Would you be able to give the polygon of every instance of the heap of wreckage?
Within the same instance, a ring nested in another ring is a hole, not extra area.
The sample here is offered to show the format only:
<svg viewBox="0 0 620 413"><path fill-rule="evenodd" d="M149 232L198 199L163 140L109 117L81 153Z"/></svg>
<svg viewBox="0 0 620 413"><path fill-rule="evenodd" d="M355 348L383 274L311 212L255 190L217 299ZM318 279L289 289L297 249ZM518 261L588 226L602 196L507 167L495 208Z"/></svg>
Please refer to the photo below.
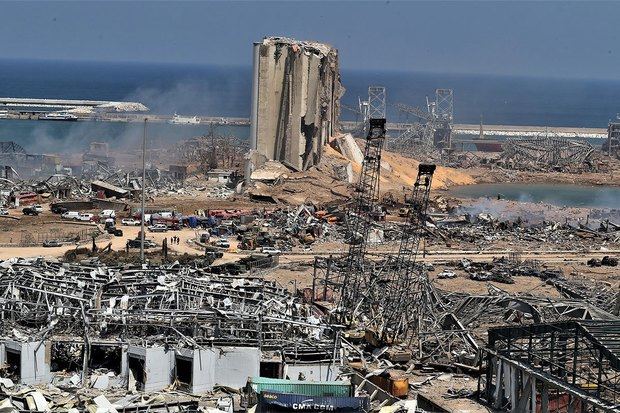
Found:
<svg viewBox="0 0 620 413"><path fill-rule="evenodd" d="M141 193L142 183L142 171L137 169L128 171L121 169L111 169L99 164L94 170L80 177L63 174L54 174L45 179L37 179L33 178L24 180L17 178L9 179L0 177L0 205L20 205L18 199L23 198L39 197L43 199L68 200L98 200L105 199L113 203L118 200L118 205L113 209L124 209L128 206L122 201L134 199ZM193 185L186 180L172 176L169 172L154 168L148 168L145 177L148 197L185 194L197 195L202 192L211 197L226 198L234 194L234 180L230 182L215 183L207 187L197 182ZM235 178L234 173L230 177Z"/></svg>
<svg viewBox="0 0 620 413"><path fill-rule="evenodd" d="M548 134L533 138L510 138L504 143L502 157L507 165L515 169L568 171L573 170L592 170L592 159L596 153L593 146L586 142L562 138Z"/></svg>
<svg viewBox="0 0 620 413"><path fill-rule="evenodd" d="M3 366L1 372L0 393L9 398L1 403L6 410L46 410L89 409L91 403L104 410L107 401L104 392L111 398L132 389L155 393L165 388L182 389L191 394L214 391L215 385L242 388L248 376L258 376L262 370L272 368L276 373L286 363L290 376L305 372L305 363L321 365L335 377L340 369L339 341L333 327L325 323L316 308L301 302L277 284L264 280L259 271L236 276L212 273L208 267L173 264L162 266L106 266L97 261L73 264L37 259L12 259L0 263L0 304ZM197 407L197 399L184 395L165 402L162 396L154 396L151 401L132 397L116 398L114 406L128 410L138 405L193 410Z"/></svg>

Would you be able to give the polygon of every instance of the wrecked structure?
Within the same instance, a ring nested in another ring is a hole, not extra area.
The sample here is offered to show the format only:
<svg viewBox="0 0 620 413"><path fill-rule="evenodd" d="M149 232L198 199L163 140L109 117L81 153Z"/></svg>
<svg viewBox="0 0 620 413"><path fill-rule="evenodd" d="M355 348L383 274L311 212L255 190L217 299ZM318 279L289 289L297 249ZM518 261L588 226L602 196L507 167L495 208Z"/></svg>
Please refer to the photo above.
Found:
<svg viewBox="0 0 620 413"><path fill-rule="evenodd" d="M499 409L509 404L514 412L558 411L577 412L617 412L620 393L618 382L620 375L620 360L618 356L617 332L620 325L619 321L590 321L581 320L515 327L490 328L487 349L487 364L485 398L494 408Z"/></svg>
<svg viewBox="0 0 620 413"><path fill-rule="evenodd" d="M608 126L608 136L607 140L603 145L602 150L609 156L613 156L620 159L620 122L610 122Z"/></svg>
<svg viewBox="0 0 620 413"><path fill-rule="evenodd" d="M261 159L278 161L297 171L306 170L320 161L323 146L339 127L340 109L340 98L344 91L340 83L338 52L332 47L322 43L301 41L280 37L269 37L254 45L254 67L253 76L250 145L256 154L250 158L254 168L262 165Z"/></svg>
<svg viewBox="0 0 620 413"><path fill-rule="evenodd" d="M209 267L173 265L159 266L106 266L97 261L86 264L70 264L41 260L14 259L0 263L0 288L3 292L0 310L3 321L0 331L0 361L5 366L1 377L25 384L49 383L54 377L68 386L92 386L99 389L119 388L156 392L180 381L193 394L212 391L216 385L242 388L249 376L281 378L285 375L295 376L321 366L323 373L317 380L335 378L340 368L338 339L332 328L321 321L320 313L272 282L265 281L260 273L255 271L237 276L211 273ZM41 308L41 300L49 304L48 308Z"/></svg>
<svg viewBox="0 0 620 413"><path fill-rule="evenodd" d="M557 170L576 169L589 169L589 163L594 153L594 149L590 143L561 138L548 134L533 138L508 138L503 146L502 158L515 169L525 168L530 170L533 168L540 170L544 170L553 169Z"/></svg>
<svg viewBox="0 0 620 413"><path fill-rule="evenodd" d="M4 141L0 143L0 168L2 168L2 173L0 177L10 179L16 175L24 178L28 178L36 176L42 173L60 173L64 171L63 167L60 161L60 157L56 155L36 154L30 154L20 145L12 141Z"/></svg>
<svg viewBox="0 0 620 413"><path fill-rule="evenodd" d="M219 168L239 171L243 173L244 155L248 150L248 141L232 136L225 136L217 133L213 128L207 135L193 138L183 141L175 148L178 161L187 167L191 167L199 172L205 172L210 170Z"/></svg>
<svg viewBox="0 0 620 413"><path fill-rule="evenodd" d="M393 151L413 156L419 156L420 151L427 152L448 150L452 149L453 118L453 89L436 89L434 101L427 98L427 106L426 110L400 103L394 104L397 110L408 119L412 117L417 120L412 123L404 125L399 134L388 141L388 148Z"/></svg>

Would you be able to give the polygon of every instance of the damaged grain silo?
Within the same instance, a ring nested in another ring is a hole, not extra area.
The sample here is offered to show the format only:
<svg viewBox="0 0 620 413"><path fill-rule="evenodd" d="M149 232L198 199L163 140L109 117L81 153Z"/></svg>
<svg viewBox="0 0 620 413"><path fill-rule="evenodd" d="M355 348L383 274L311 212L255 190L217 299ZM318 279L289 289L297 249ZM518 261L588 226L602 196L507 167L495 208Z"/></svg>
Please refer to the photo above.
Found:
<svg viewBox="0 0 620 413"><path fill-rule="evenodd" d="M300 41L278 37L270 37L254 44L254 60L251 122L250 140L254 152L251 158L254 167L260 167L261 161L270 160L278 161L297 171L304 170L320 162L322 147L338 128L340 109L340 98L344 90L340 83L338 56L337 49L322 43Z"/></svg>

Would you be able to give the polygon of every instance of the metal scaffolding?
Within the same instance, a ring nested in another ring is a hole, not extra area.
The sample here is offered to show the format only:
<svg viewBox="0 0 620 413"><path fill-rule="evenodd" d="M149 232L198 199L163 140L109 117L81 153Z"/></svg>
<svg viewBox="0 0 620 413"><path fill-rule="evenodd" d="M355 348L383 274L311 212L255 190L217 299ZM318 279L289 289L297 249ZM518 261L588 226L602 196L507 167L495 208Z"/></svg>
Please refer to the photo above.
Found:
<svg viewBox="0 0 620 413"><path fill-rule="evenodd" d="M517 169L522 168L529 169L536 168L545 170L552 169L560 169L572 167L581 167L590 159L594 152L594 148L589 143L561 138L553 134L545 133L544 135L533 138L509 138L503 146L503 152L502 157L512 164Z"/></svg>
<svg viewBox="0 0 620 413"><path fill-rule="evenodd" d="M412 123L396 137L388 140L388 150L411 156L418 155L424 152L432 151L433 147L433 143L436 126L436 119L431 112L415 107L400 103L394 105L397 110L408 119L412 117L416 120Z"/></svg>
<svg viewBox="0 0 620 413"><path fill-rule="evenodd" d="M485 399L497 409L509 409L514 412L537 412L546 413L552 411L592 412L596 411L617 412L620 399L620 321L591 321L582 320L514 327L493 328L489 330L487 353L487 365Z"/></svg>
<svg viewBox="0 0 620 413"><path fill-rule="evenodd" d="M381 86L369 86L368 91L368 100L367 119L386 119L386 91L385 87ZM363 113L361 106L359 110Z"/></svg>
<svg viewBox="0 0 620 413"><path fill-rule="evenodd" d="M436 89L435 96L435 116L438 120L442 122L446 122L451 124L453 121L453 89Z"/></svg>
<svg viewBox="0 0 620 413"><path fill-rule="evenodd" d="M374 287L371 291L383 312L377 331L379 335L385 339L406 336L409 331L418 325L418 319L423 312L419 310L425 300L420 297L421 288L415 266L417 256L427 217L426 216L433 174L436 169L436 165L420 164L417 177L413 189L405 221L402 229L399 250L396 256L389 259L381 277L376 277Z"/></svg>
<svg viewBox="0 0 620 413"><path fill-rule="evenodd" d="M608 126L608 137L607 141L604 145L603 151L607 153L608 156L613 156L620 159L620 122L610 122Z"/></svg>
<svg viewBox="0 0 620 413"><path fill-rule="evenodd" d="M397 137L388 141L388 148L392 151L396 151L408 155L420 155L420 153L431 152L451 148L451 140L453 121L453 93L452 89L436 89L434 102L427 99L427 110L400 103L394 105L399 112L408 118L412 116L418 120L414 122Z"/></svg>
<svg viewBox="0 0 620 413"><path fill-rule="evenodd" d="M0 144L0 154L26 154L26 152L24 148L20 145L12 141L1 141Z"/></svg>

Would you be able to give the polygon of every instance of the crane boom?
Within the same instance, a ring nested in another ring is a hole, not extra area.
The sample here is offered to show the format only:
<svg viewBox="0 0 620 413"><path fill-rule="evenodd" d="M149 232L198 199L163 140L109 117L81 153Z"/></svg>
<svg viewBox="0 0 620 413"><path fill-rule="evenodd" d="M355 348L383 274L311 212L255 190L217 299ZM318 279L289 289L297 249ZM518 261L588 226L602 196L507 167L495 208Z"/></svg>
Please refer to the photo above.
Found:
<svg viewBox="0 0 620 413"><path fill-rule="evenodd" d="M417 310L419 291L415 269L415 265L421 238L427 218L427 211L433 175L437 166L433 164L419 164L416 181L413 186L411 199L405 222L402 228L399 250L396 256L389 259L386 264L387 268L380 283L387 286L382 293L382 311L381 324L378 328L380 335L393 337L406 335L414 319L419 315Z"/></svg>
<svg viewBox="0 0 620 413"><path fill-rule="evenodd" d="M373 221L373 215L376 211L379 194L379 182L381 163L381 156L386 133L385 125L386 119L369 119L369 129L366 139L362 169L359 180L355 188L355 200L353 208L349 215L350 225L349 231L350 235L349 248L342 283L340 309L352 311L358 304L364 293L364 290L368 284L369 273L364 268L364 260L366 252L369 231Z"/></svg>

